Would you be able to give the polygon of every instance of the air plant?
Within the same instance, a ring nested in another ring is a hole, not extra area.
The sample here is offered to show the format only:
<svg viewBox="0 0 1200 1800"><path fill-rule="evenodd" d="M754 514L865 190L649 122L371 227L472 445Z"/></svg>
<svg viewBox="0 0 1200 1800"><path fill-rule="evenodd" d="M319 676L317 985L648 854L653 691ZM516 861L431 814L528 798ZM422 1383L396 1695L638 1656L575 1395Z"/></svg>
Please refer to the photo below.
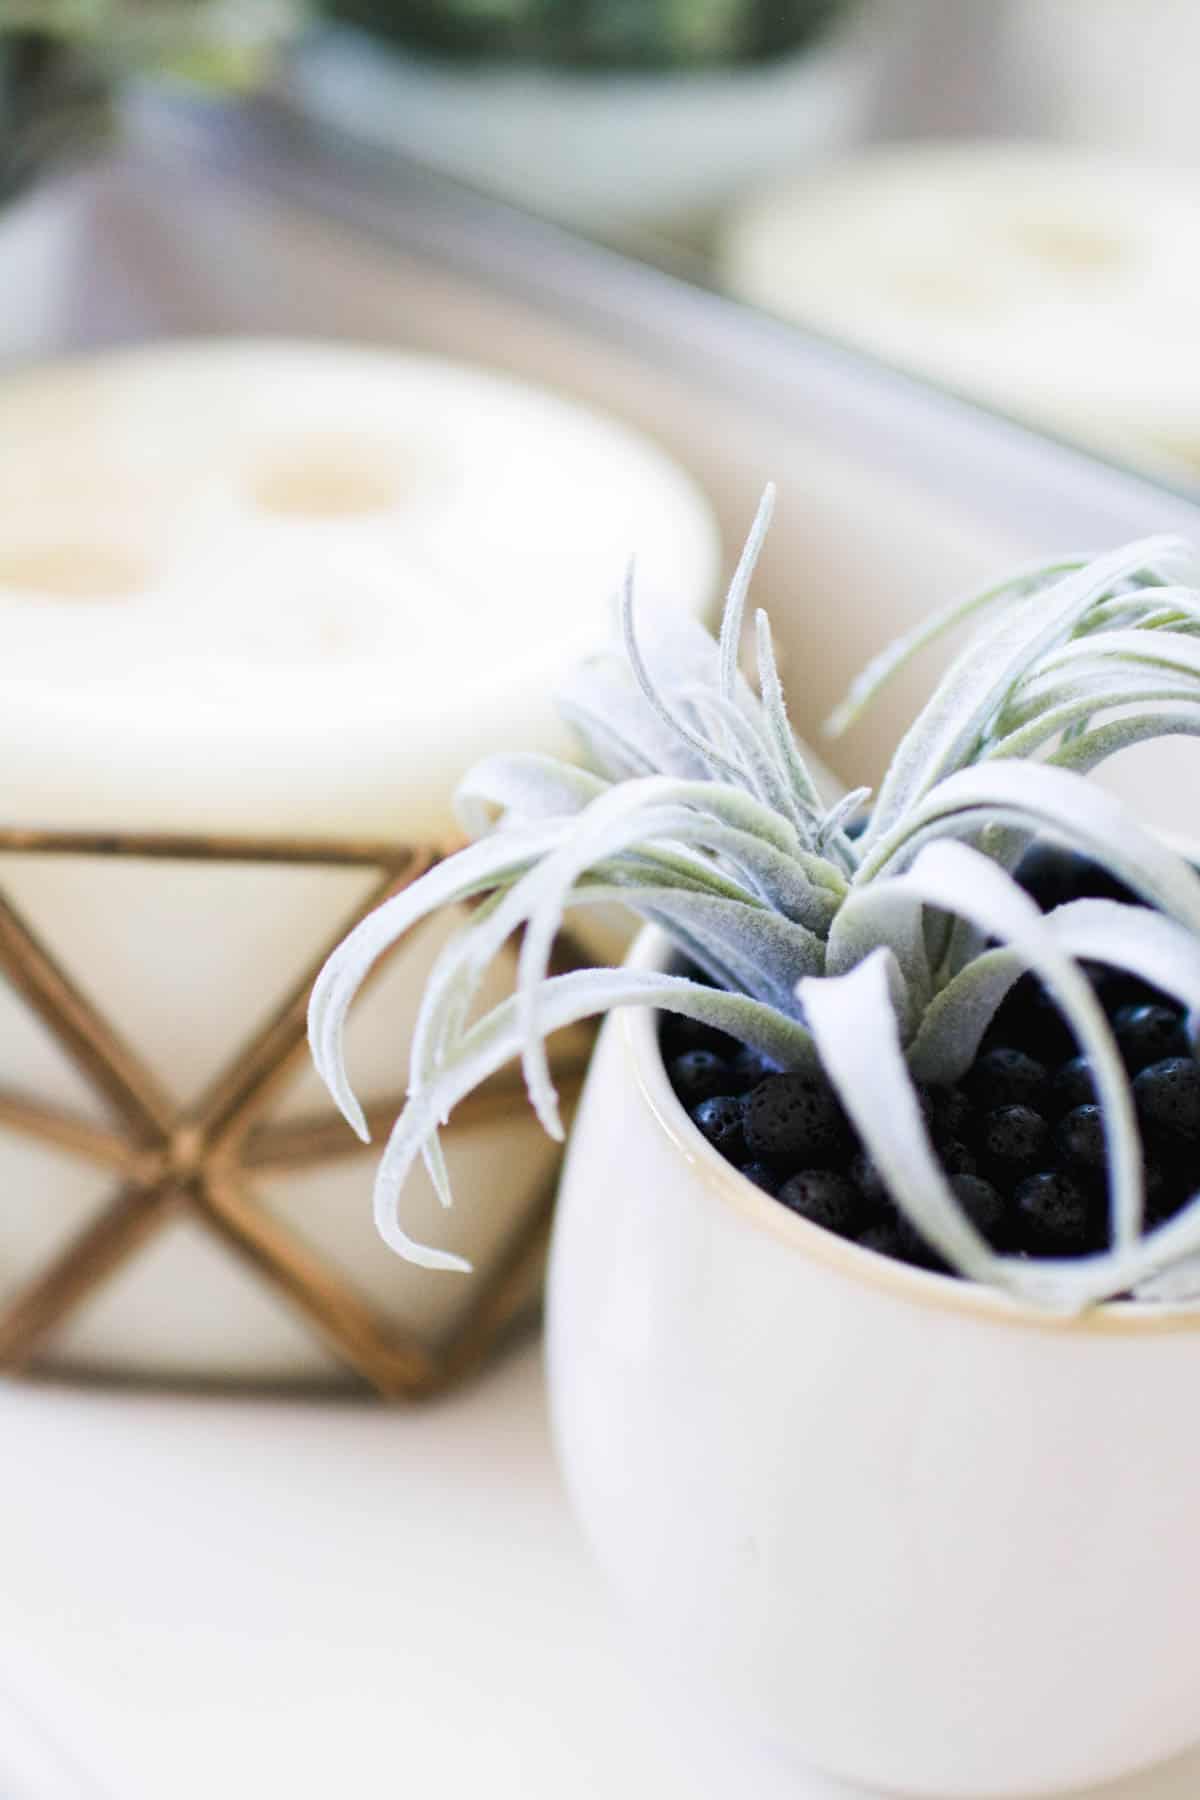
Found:
<svg viewBox="0 0 1200 1800"><path fill-rule="evenodd" d="M1120 1296L1200 1296L1200 1199L1154 1229L1144 1229L1144 1159L1131 1084L1083 961L1128 971L1200 1018L1200 876L1087 774L1119 749L1163 734L1200 732L1200 559L1185 541L1157 536L1099 556L1065 555L939 614L867 669L834 722L842 728L909 656L953 626L971 623L971 637L903 738L860 831L868 793L824 796L789 725L766 613L754 615L758 696L738 670L747 592L772 505L768 491L729 591L718 643L696 622L668 614L637 622L632 569L621 597L619 643L578 670L561 701L586 750L587 768L525 753L488 757L461 783L457 811L472 842L363 921L329 960L311 996L310 1039L317 1067L350 1124L367 1137L343 1058L344 1023L356 992L378 955L429 912L475 900L470 921L432 967L412 1044L409 1097L384 1152L375 1185L378 1229L399 1253L432 1269L466 1269L463 1259L411 1240L397 1207L408 1171L422 1156L444 1205L451 1199L437 1131L462 1097L518 1055L536 1116L553 1137L563 1131L544 1046L547 1033L622 1006L647 1006L720 1028L785 1070L823 1070L900 1211L957 1274L1066 1311ZM1026 970L1039 979L1091 1063L1108 1151L1108 1246L1071 1259L1013 1257L995 1249L963 1209L930 1138L916 1083L952 1084L970 1070L995 1014ZM550 974L551 945L568 911L615 901L663 930L700 977L627 967ZM1142 904L1084 898L1043 914L1011 874L1035 837L1080 850L1127 886ZM471 1014L484 974L512 934L521 934L515 993L478 1019Z"/></svg>

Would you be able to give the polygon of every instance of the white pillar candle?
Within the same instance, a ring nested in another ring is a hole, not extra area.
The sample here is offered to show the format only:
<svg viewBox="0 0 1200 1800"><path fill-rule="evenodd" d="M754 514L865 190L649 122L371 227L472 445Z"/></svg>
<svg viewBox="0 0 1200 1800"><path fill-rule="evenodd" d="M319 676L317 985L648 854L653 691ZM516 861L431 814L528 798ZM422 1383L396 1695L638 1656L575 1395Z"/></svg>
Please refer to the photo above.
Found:
<svg viewBox="0 0 1200 1800"><path fill-rule="evenodd" d="M1009 412L1067 432L1124 459L1200 468L1200 327L1200 196L1193 178L1094 152L1027 143L945 143L879 147L751 195L728 221L720 256L731 289L778 315L815 327Z"/></svg>
<svg viewBox="0 0 1200 1800"><path fill-rule="evenodd" d="M500 747L565 748L552 700L557 679L605 631L607 605L633 550L645 598L703 610L714 593L718 543L709 507L688 478L648 441L567 401L479 370L391 352L317 344L216 342L124 352L22 372L3 384L0 424L0 823L18 825L445 843L456 831L449 801L457 778L481 754ZM361 871L3 856L0 882L55 952L183 1104L195 1099L371 886ZM333 1365L310 1330L185 1217L165 1228L84 1306L50 1346L51 1359L107 1371L291 1379L323 1374ZM470 1303L470 1282L415 1272L377 1245L370 1219L370 1155L261 1183L262 1200L343 1268L384 1313L436 1339ZM6 1132L0 1135L0 1304L93 1216L113 1186L97 1168ZM484 1271L554 1156L522 1112L463 1141L450 1231ZM359 1082L380 1096L403 1087L410 1016L439 933L430 932L364 1003L351 1040ZM0 1086L101 1119L96 1100L13 993L0 991ZM320 1112L324 1095L306 1073L275 1116Z"/></svg>

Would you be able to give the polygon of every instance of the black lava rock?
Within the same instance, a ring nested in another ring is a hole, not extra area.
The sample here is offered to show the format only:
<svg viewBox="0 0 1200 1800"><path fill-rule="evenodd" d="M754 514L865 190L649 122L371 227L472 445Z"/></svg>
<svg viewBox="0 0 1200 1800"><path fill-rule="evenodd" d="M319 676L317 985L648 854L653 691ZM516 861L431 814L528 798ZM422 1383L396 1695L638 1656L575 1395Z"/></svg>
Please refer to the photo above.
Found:
<svg viewBox="0 0 1200 1800"><path fill-rule="evenodd" d="M1099 1235L1096 1209L1086 1190L1069 1176L1059 1171L1051 1170L1033 1174L1020 1181L1014 1195L1015 1223L1021 1247L1039 1254L1057 1256L1081 1255L1098 1246Z"/></svg>
<svg viewBox="0 0 1200 1800"><path fill-rule="evenodd" d="M680 1014L664 1014L660 1029L661 1045L665 1061L669 1063L677 1057L693 1050L711 1050L730 1058L740 1047L736 1041L717 1028Z"/></svg>
<svg viewBox="0 0 1200 1800"><path fill-rule="evenodd" d="M1094 867L1086 858L1046 843L1035 843L1025 854L1015 870L1015 878L1044 912L1081 896Z"/></svg>
<svg viewBox="0 0 1200 1800"><path fill-rule="evenodd" d="M950 1184L967 1216L983 1235L995 1243L1003 1229L1006 1207L1003 1196L991 1183L971 1173L963 1173L951 1177Z"/></svg>
<svg viewBox="0 0 1200 1800"><path fill-rule="evenodd" d="M880 1207L888 1201L888 1192L882 1175L874 1161L865 1151L854 1157L849 1167L849 1174L864 1199L874 1207Z"/></svg>
<svg viewBox="0 0 1200 1800"><path fill-rule="evenodd" d="M964 1084L968 1096L981 1110L988 1111L1011 1105L1035 1106L1044 1098L1048 1075L1047 1066L1025 1052L1009 1047L994 1047L978 1057Z"/></svg>
<svg viewBox="0 0 1200 1800"><path fill-rule="evenodd" d="M754 1184L773 1197L777 1195L782 1180L779 1171L760 1161L748 1161L740 1164L740 1173Z"/></svg>
<svg viewBox="0 0 1200 1800"><path fill-rule="evenodd" d="M965 1214L997 1250L1068 1258L1098 1250L1108 1240L1108 1152L1093 1072L1037 978L1026 974L1014 987L997 1014L971 1071L958 1084L916 1089L921 1110L943 1169ZM753 1183L812 1223L876 1252L924 1269L944 1271L947 1265L895 1205L878 1168L849 1122L830 1083L821 1074L782 1072L760 1053L707 1026L668 1016L659 1029L662 1050L675 1090L708 1140ZM1125 973L1094 962L1083 967L1111 1024L1133 1086L1143 1138L1147 1225L1156 1227L1200 1192L1200 1068L1182 1011L1172 997ZM1085 858L1037 845L1018 873L1044 908L1087 896L1132 900L1130 893Z"/></svg>
<svg viewBox="0 0 1200 1800"><path fill-rule="evenodd" d="M1134 1080L1133 1088L1140 1118L1150 1134L1165 1134L1171 1139L1194 1143L1200 1141L1200 1064L1190 1057L1172 1057L1142 1069Z"/></svg>
<svg viewBox="0 0 1200 1800"><path fill-rule="evenodd" d="M1078 1055L1061 1065L1054 1075L1049 1090L1052 1112L1064 1113L1082 1105L1094 1103L1096 1099L1096 1090L1094 1074L1090 1060L1086 1056Z"/></svg>
<svg viewBox="0 0 1200 1800"><path fill-rule="evenodd" d="M1182 1018L1178 1010L1154 1004L1135 1004L1120 1007L1113 1015L1112 1024L1117 1041L1127 1068L1135 1074L1152 1064L1168 1059L1190 1056L1190 1047Z"/></svg>
<svg viewBox="0 0 1200 1800"><path fill-rule="evenodd" d="M956 1086L939 1086L928 1089L932 1108L931 1131L936 1144L953 1142L971 1143L975 1125L975 1109L963 1088Z"/></svg>
<svg viewBox="0 0 1200 1800"><path fill-rule="evenodd" d="M999 1009L985 1039L987 1048L1006 1047L1021 1049L1043 1062L1053 1063L1070 1056L1075 1050L1074 1040L1056 1005L1037 979L1027 974L1017 982Z"/></svg>
<svg viewBox="0 0 1200 1800"><path fill-rule="evenodd" d="M1064 1160L1085 1170L1101 1171L1106 1167L1107 1151L1102 1110L1097 1104L1085 1104L1074 1108L1060 1120L1055 1133L1055 1140L1060 1153Z"/></svg>
<svg viewBox="0 0 1200 1800"><path fill-rule="evenodd" d="M971 1177L977 1174L978 1165L977 1158L968 1146L956 1140L947 1140L938 1147L939 1159L947 1175L952 1177L957 1176Z"/></svg>
<svg viewBox="0 0 1200 1800"><path fill-rule="evenodd" d="M1049 1128L1043 1115L1026 1105L1007 1105L989 1112L983 1119L980 1132L980 1149L985 1158L998 1170L1010 1175L1035 1168L1044 1156L1049 1136Z"/></svg>
<svg viewBox="0 0 1200 1800"><path fill-rule="evenodd" d="M742 1123L743 1107L740 1099L727 1093L705 1099L692 1109L691 1117L708 1141L731 1161L736 1161L745 1151Z"/></svg>
<svg viewBox="0 0 1200 1800"><path fill-rule="evenodd" d="M804 1168L826 1166L849 1148L849 1134L846 1119L829 1084L822 1077L799 1073L784 1073L768 1077L745 1097L743 1127L747 1146L754 1157Z"/></svg>
<svg viewBox="0 0 1200 1800"><path fill-rule="evenodd" d="M762 1053L750 1046L741 1045L729 1064L731 1080L730 1093L745 1093L772 1074L778 1072L777 1065Z"/></svg>
<svg viewBox="0 0 1200 1800"><path fill-rule="evenodd" d="M943 1272L946 1266L934 1247L928 1244L902 1214L895 1213L890 1217L867 1227L858 1235L859 1246L915 1267L931 1271Z"/></svg>
<svg viewBox="0 0 1200 1800"><path fill-rule="evenodd" d="M778 1191L780 1202L810 1222L845 1237L852 1235L863 1217L863 1200L850 1178L825 1169L818 1168L800 1171L783 1182Z"/></svg>
<svg viewBox="0 0 1200 1800"><path fill-rule="evenodd" d="M689 1111L703 1100L729 1092L730 1074L728 1065L724 1058L711 1049L698 1048L690 1050L675 1058L669 1066L668 1073L674 1090Z"/></svg>

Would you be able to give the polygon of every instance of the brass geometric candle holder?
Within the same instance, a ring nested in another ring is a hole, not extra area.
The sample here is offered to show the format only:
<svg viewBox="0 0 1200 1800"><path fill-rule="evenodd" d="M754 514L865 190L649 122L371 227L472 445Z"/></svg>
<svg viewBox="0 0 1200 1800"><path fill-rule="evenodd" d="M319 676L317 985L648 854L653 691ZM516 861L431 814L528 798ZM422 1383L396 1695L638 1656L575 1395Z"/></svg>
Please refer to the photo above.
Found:
<svg viewBox="0 0 1200 1800"><path fill-rule="evenodd" d="M40 1355L84 1301L140 1252L169 1221L186 1212L288 1304L339 1361L383 1397L426 1397L476 1367L525 1306L545 1253L553 1201L552 1187L530 1207L477 1287L450 1340L434 1349L380 1314L349 1280L255 1198L255 1179L369 1153L334 1111L272 1123L263 1117L307 1062L306 1011L310 988L327 954L361 917L425 873L439 858L436 850L375 842L0 828L0 854L324 866L378 871L379 881L270 1014L239 1044L198 1102L182 1107L39 939L35 928L0 890L0 971L98 1096L114 1121L111 1129L13 1089L0 1090L0 1130L22 1135L111 1173L113 1193L102 1211L0 1308L0 1370L37 1372ZM470 1133L523 1103L523 1090L511 1074L501 1073L455 1111L446 1136ZM586 1042L556 1059L555 1076L566 1101L577 1093L586 1063ZM397 1094L367 1108L373 1133L391 1124L403 1097ZM583 959L565 939L558 946L558 968L579 966ZM37 1205L37 1195L0 1195L2 1207ZM390 955L402 955L421 927L399 942Z"/></svg>

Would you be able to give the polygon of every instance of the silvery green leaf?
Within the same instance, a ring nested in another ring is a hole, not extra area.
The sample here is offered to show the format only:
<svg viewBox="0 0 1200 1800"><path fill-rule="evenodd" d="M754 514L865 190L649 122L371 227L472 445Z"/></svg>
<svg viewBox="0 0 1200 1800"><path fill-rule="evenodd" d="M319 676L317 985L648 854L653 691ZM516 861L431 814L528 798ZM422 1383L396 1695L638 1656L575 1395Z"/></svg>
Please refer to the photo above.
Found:
<svg viewBox="0 0 1200 1800"><path fill-rule="evenodd" d="M853 890L833 921L826 944L825 973L834 978L847 973L884 946L892 953L903 979L904 1009L899 1025L904 1039L911 1035L931 996L931 979L927 958L924 925L924 902L898 880L882 880Z"/></svg>
<svg viewBox="0 0 1200 1800"><path fill-rule="evenodd" d="M1087 556L1075 555L1028 567L995 586L934 611L914 629L896 639L867 665L854 681L848 693L824 727L830 736L840 735L852 725L887 682L929 645L1003 601L1025 597L1049 586L1060 577L1085 567Z"/></svg>
<svg viewBox="0 0 1200 1800"><path fill-rule="evenodd" d="M964 1213L942 1170L925 1125L900 1044L889 976L890 952L881 948L842 977L804 980L799 994L823 1067L895 1200L922 1235L960 1272L981 1281L997 1280L1000 1261Z"/></svg>
<svg viewBox="0 0 1200 1800"><path fill-rule="evenodd" d="M1084 974L1061 946L1055 932L1026 893L1007 874L977 852L952 842L929 845L918 857L911 870L896 880L930 904L956 913L1012 949L1040 979L1093 1068L1097 1097L1103 1112L1110 1173L1110 1202L1113 1231L1119 1244L1128 1244L1141 1228L1143 1197L1142 1150L1130 1087L1102 1008Z"/></svg>
<svg viewBox="0 0 1200 1800"><path fill-rule="evenodd" d="M872 791L867 787L859 787L848 792L830 807L820 821L817 836L817 847L823 851L834 842L846 844L846 827L864 808Z"/></svg>
<svg viewBox="0 0 1200 1800"><path fill-rule="evenodd" d="M612 782L670 772L682 779L703 779L707 773L707 764L697 754L681 746L675 734L666 732L636 691L614 691L596 670L580 670L570 688L558 697L559 712L580 738L596 771Z"/></svg>
<svg viewBox="0 0 1200 1800"><path fill-rule="evenodd" d="M865 884L890 868L907 861L921 845L938 836L953 836L987 822L1046 834L1096 858L1145 900L1200 932L1200 879L1186 861L1138 824L1127 807L1093 782L1064 770L1003 760L964 770L944 780L909 813L897 829L874 847L859 869L855 884Z"/></svg>
<svg viewBox="0 0 1200 1800"><path fill-rule="evenodd" d="M1063 1270L1072 1284L1077 1305L1090 1305L1132 1292L1140 1298L1164 1303L1191 1300L1190 1275L1200 1257L1200 1205L1194 1200L1180 1212L1129 1246L1112 1250L1104 1257L1084 1259L1078 1269ZM1179 1279L1170 1279L1177 1270Z"/></svg>
<svg viewBox="0 0 1200 1800"><path fill-rule="evenodd" d="M522 880L500 888L477 906L469 924L445 942L428 973L412 1040L410 1087L420 1087L432 1078L463 1028L489 967L535 908L537 895L546 884L539 864ZM660 908L672 895L706 895L717 900L759 907L755 898L710 864L678 854L672 856L641 854L636 859L598 858L564 904L572 906L617 903L641 912L639 901L649 893L658 896ZM701 941L688 933L683 947L714 980L730 988L738 987L740 975L753 982L753 973L746 967L735 968L722 961L711 941Z"/></svg>
<svg viewBox="0 0 1200 1800"><path fill-rule="evenodd" d="M1162 914L1110 900L1084 899L1060 906L1047 916L1047 924L1062 947L1078 960L1098 962L1126 972L1173 996L1185 1009L1200 1009L1200 934Z"/></svg>
<svg viewBox="0 0 1200 1800"><path fill-rule="evenodd" d="M797 804L808 813L819 811L822 804L820 794L797 745L788 717L767 615L760 609L756 614L756 658L761 688L764 719L773 741L778 762L788 779Z"/></svg>
<svg viewBox="0 0 1200 1800"><path fill-rule="evenodd" d="M625 1005L648 1006L681 1014L726 1031L770 1057L782 1067L814 1068L815 1056L810 1035L798 1022L741 995L721 992L677 976L628 969L578 971L549 979L543 992L542 1025L547 1034ZM468 1271L470 1264L459 1256L416 1242L403 1229L396 1210L403 1185L422 1148L463 1098L515 1057L521 1049L522 1036L516 1001L510 998L474 1025L432 1082L412 1095L393 1128L375 1182L375 1219L385 1243L407 1259L429 1269Z"/></svg>
<svg viewBox="0 0 1200 1800"><path fill-rule="evenodd" d="M439 1058L461 1029L487 969L510 936L527 925L519 969L527 994L546 972L552 943L578 882L590 870L608 866L625 851L644 853L657 837L673 847L695 843L747 874L782 917L775 938L786 938L794 962L790 981L781 995L766 987L766 997L786 1004L799 971L821 965L822 948L812 929L826 927L836 908L840 878L835 870L823 871L828 885L808 881L803 859L786 856L750 832L724 824L719 816L758 826L787 841L788 829L747 795L710 783L690 784L652 778L615 787L600 796L561 831L559 857L548 850L536 866L524 873L487 917L448 946L429 980L430 1012L423 1012L418 1035L432 1057ZM700 963L715 977L756 992L769 980L765 971L755 977L750 957L735 952L727 921L721 945L689 936L689 947L703 952ZM554 1136L559 1129L553 1086L540 1051L533 1000L529 998L525 1018L529 1048L526 1075L534 1105L545 1128ZM771 941L771 927L761 924L756 935L761 947ZM631 888L621 896L636 911ZM744 930L747 935L754 920L748 913Z"/></svg>
<svg viewBox="0 0 1200 1800"><path fill-rule="evenodd" d="M477 763L459 785L455 797L455 812L465 831L473 838L481 837L494 826L497 816L507 815L527 821L574 815L607 789L608 783L587 771L547 756L530 753L495 754Z"/></svg>
<svg viewBox="0 0 1200 1800"><path fill-rule="evenodd" d="M599 798L582 814L560 846L509 897L513 930L519 921L517 909L524 909L527 925L518 962L518 990L526 1043L524 1069L531 1100L546 1131L556 1136L559 1128L556 1103L537 1020L539 984L544 980L567 898L581 876L598 858L613 856L634 843L657 838L700 844L712 851L726 854L736 867L748 868L748 858L775 858L778 853L754 839L739 843L744 834L732 832L698 812L669 803L674 796L693 795L692 787L663 781L627 784ZM804 960L796 968L820 966L823 953L820 941L790 914L796 933L805 932ZM806 911L815 893L792 864L781 858L782 873L805 888ZM703 801L703 788L692 797Z"/></svg>
<svg viewBox="0 0 1200 1800"><path fill-rule="evenodd" d="M728 702L734 701L738 686L738 667L745 602L753 575L773 513L776 495L775 483L767 483L727 595L722 620L719 644L720 662L719 692Z"/></svg>
<svg viewBox="0 0 1200 1800"><path fill-rule="evenodd" d="M1002 1003L1025 970L1021 959L1013 950L1000 948L983 951L956 974L931 1000L907 1049L908 1063L914 1079L938 1086L959 1081L973 1064L985 1033Z"/></svg>
<svg viewBox="0 0 1200 1800"><path fill-rule="evenodd" d="M622 595L621 619L626 658L648 707L664 730L673 734L684 750L700 760L711 779L737 784L740 778L739 767L689 725L667 695L661 692L641 650L634 623L634 569L630 565Z"/></svg>
<svg viewBox="0 0 1200 1800"><path fill-rule="evenodd" d="M1186 1007L1200 1007L1200 941L1193 932L1160 914L1111 901L1082 900L1058 907L1045 920L1061 947L1077 960L1103 963L1125 971L1174 996ZM916 1079L939 1085L959 1080L972 1065L988 1025L1025 966L1011 949L987 950L975 958L938 993L925 1011L918 1033L908 1049L909 1066Z"/></svg>
<svg viewBox="0 0 1200 1800"><path fill-rule="evenodd" d="M1135 670L1144 665L1193 678L1200 677L1200 643L1192 636L1176 631L1121 630L1108 632L1101 638L1083 637L1064 644L1042 656L1038 669L1039 676L1066 674L1095 667L1098 661L1102 667L1118 662Z"/></svg>
<svg viewBox="0 0 1200 1800"><path fill-rule="evenodd" d="M351 1087L344 1056L345 1021L350 1005L377 959L417 923L442 907L457 904L519 878L558 843L570 823L556 821L546 825L523 827L465 848L371 912L352 931L328 959L314 985L308 1007L308 1036L315 1067L346 1119L364 1142L369 1138L365 1117Z"/></svg>
<svg viewBox="0 0 1200 1800"><path fill-rule="evenodd" d="M755 724L732 703L710 693L685 691L679 696L690 703L691 709L712 741L720 741L722 753L738 771L739 779L760 802L791 822L804 842L810 842L811 812L795 800L786 774L776 763L773 743L761 739Z"/></svg>
<svg viewBox="0 0 1200 1800"><path fill-rule="evenodd" d="M1132 687L1128 682L1114 681L1112 698L1093 689L1081 694L1068 688L1049 695L1042 704L1030 710L1025 719L1001 720L1001 727L985 748L983 760L1024 760L1032 758L1047 745L1066 734L1070 736L1085 728L1096 715L1120 710L1121 722L1132 724L1147 735L1152 735L1156 721L1166 718L1171 707L1196 705L1200 691L1171 679L1155 686Z"/></svg>
<svg viewBox="0 0 1200 1800"><path fill-rule="evenodd" d="M1196 1233L1194 1217L1181 1244L1174 1241L1154 1246L1153 1260L1160 1265L1152 1269L1145 1266L1148 1259L1143 1259L1144 1271L1134 1275L1130 1285L1136 1299L1163 1304L1184 1304L1200 1299L1200 1233Z"/></svg>
<svg viewBox="0 0 1200 1800"><path fill-rule="evenodd" d="M702 965L715 975L787 1003L798 970L821 965L822 946L798 911L826 925L832 913L828 890L808 882L799 864L751 834L712 818L713 810L738 820L760 823L777 833L778 821L744 794L709 783L691 784L655 778L617 785L603 793L561 831L558 853L548 849L536 866L525 872L479 923L448 946L430 978L428 1010L423 1009L418 1035L430 1059L442 1057L461 1029L488 968L511 935L526 926L518 967L526 1040L526 1080L538 1118L552 1137L560 1131L555 1095L536 1023L536 989L547 971L553 942L575 888L587 871L659 838L675 845L695 844L720 855L772 894L795 961L792 977L780 994L772 990L766 970L755 976L751 957L733 947L727 910L721 945L705 939ZM757 932L760 948L771 942L767 925ZM621 896L636 911L631 889Z"/></svg>
<svg viewBox="0 0 1200 1800"><path fill-rule="evenodd" d="M658 773L698 779L709 773L707 761L681 740L673 725L666 725L640 690L622 650L615 647L586 660L566 682L558 698L560 710L589 746L599 772L612 780ZM714 639L696 619L669 608L649 608L640 623L640 640L644 658L660 687L669 692L676 686L719 688L719 657Z"/></svg>
<svg viewBox="0 0 1200 1800"><path fill-rule="evenodd" d="M997 717L988 741L988 753L993 754L1002 742L1025 732L1048 716L1075 708L1075 718L1137 706L1155 706L1165 703L1193 700L1196 696L1196 680L1141 665L1135 673L1103 661L1082 680L1078 670L1068 676L1036 677L1016 690L1013 700ZM1031 754L1040 740L1029 739L1030 751L1016 750L1011 754Z"/></svg>
<svg viewBox="0 0 1200 1800"><path fill-rule="evenodd" d="M863 844L871 847L894 828L901 818L937 784L971 760L992 718L1016 682L1043 659L1114 584L1136 572L1146 559L1169 548L1164 540L1148 540L1101 557L1026 600L971 642L951 667L893 757Z"/></svg>
<svg viewBox="0 0 1200 1800"><path fill-rule="evenodd" d="M1176 708L1157 715L1115 720L1086 732L1052 754L1047 760L1054 765L1083 776L1090 773L1111 757L1138 744L1171 736L1200 736L1200 702L1186 710Z"/></svg>

